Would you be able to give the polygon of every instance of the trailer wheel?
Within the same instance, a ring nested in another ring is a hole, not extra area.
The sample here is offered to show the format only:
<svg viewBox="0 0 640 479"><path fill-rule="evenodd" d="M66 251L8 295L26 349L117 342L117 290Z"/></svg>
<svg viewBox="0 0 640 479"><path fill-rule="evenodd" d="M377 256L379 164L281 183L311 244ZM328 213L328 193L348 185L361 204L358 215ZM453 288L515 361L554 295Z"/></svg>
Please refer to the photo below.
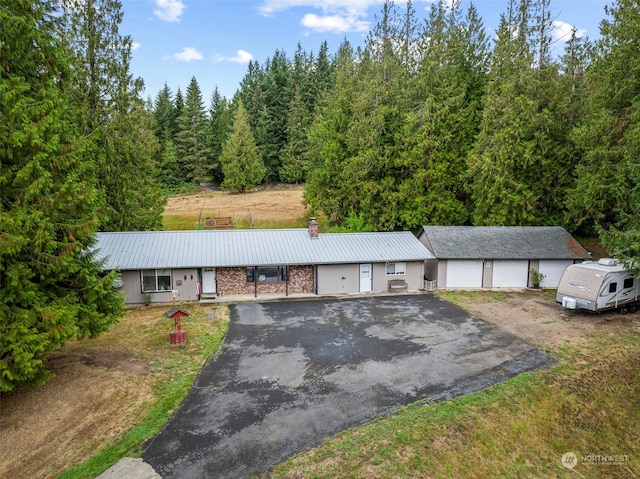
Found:
<svg viewBox="0 0 640 479"><path fill-rule="evenodd" d="M628 310L629 310L630 313L635 313L637 309L637 305L635 304L634 304L630 306Z"/></svg>
<svg viewBox="0 0 640 479"><path fill-rule="evenodd" d="M621 308L620 309L620 314L625 315L629 312L628 311L627 307L623 307Z"/></svg>

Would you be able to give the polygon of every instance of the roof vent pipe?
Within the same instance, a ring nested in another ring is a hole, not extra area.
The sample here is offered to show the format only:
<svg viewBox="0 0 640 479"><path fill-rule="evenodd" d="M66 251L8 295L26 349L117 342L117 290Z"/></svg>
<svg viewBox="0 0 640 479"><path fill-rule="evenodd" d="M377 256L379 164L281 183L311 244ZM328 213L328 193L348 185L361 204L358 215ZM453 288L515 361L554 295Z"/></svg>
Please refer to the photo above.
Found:
<svg viewBox="0 0 640 479"><path fill-rule="evenodd" d="M315 218L312 217L309 222L308 225L308 231L310 238L315 239L319 238L319 226L315 219Z"/></svg>

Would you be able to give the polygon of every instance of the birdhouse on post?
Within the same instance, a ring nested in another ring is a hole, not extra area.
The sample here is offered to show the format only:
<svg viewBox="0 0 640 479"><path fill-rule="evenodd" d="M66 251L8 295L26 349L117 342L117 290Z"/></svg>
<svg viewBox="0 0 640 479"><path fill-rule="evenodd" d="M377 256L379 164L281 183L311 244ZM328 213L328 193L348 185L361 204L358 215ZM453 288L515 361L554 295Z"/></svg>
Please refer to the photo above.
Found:
<svg viewBox="0 0 640 479"><path fill-rule="evenodd" d="M170 345L184 345L186 342L186 331L182 329L181 323L181 319L190 315L189 312L181 308L173 307L168 311L164 314L165 318L174 319L174 331L170 331Z"/></svg>

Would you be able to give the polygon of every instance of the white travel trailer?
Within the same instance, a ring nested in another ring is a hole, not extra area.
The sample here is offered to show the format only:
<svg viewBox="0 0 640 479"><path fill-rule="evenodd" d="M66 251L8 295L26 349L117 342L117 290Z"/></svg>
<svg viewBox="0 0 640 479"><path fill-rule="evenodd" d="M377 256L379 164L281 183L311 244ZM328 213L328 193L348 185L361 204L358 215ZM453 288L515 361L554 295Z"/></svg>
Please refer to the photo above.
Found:
<svg viewBox="0 0 640 479"><path fill-rule="evenodd" d="M638 306L638 299L640 295L639 279L619 264L615 259L604 258L596 262L589 261L568 266L564 271L557 289L556 301L562 304L563 308L570 309L581 309L593 312L597 312L614 309L618 309L623 313L635 311Z"/></svg>

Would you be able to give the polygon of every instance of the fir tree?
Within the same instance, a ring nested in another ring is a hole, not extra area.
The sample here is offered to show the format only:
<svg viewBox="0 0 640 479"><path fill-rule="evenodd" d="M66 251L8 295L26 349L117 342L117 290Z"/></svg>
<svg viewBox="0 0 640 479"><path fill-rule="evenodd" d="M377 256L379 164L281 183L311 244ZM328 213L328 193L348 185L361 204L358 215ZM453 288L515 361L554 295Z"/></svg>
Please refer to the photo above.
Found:
<svg viewBox="0 0 640 479"><path fill-rule="evenodd" d="M214 180L219 183L223 180L222 166L220 159L223 144L225 143L231 124L232 119L230 106L226 99L220 93L216 86L212 94L211 103L209 111L210 131L210 148L213 165L211 172Z"/></svg>
<svg viewBox="0 0 640 479"><path fill-rule="evenodd" d="M165 200L156 180L156 166L153 160L158 145L143 102L139 96L143 86L142 80L133 78L130 73L131 49L132 41L130 37L120 35L119 28L123 15L120 2L116 0L71 0L63 3L67 22L64 37L72 54L73 84L69 91L73 102L72 113L83 134L92 138L94 146L92 154L96 177L106 194L107 205L101 217L101 230L134 230L159 228Z"/></svg>
<svg viewBox="0 0 640 479"><path fill-rule="evenodd" d="M279 172L279 176L284 183L297 183L304 182L309 173L310 167L307 157L308 146L307 133L310 120L310 116L304 103L302 97L298 88L296 87L289 113L287 131L288 142L283 148L281 154L281 164Z"/></svg>
<svg viewBox="0 0 640 479"><path fill-rule="evenodd" d="M63 346L67 340L77 336L96 336L117 320L123 305L123 299L113 285L115 274L103 275L91 252L98 223L96 214L104 204L104 197L99 193L90 167L90 156L85 142L68 116L69 105L65 98L66 82L70 75L65 50L58 40L58 16L52 1L26 2L19 0L6 0L0 10L0 83L0 181L0 358L0 391L9 391L24 383L41 383L50 376L45 367L46 354Z"/></svg>
<svg viewBox="0 0 640 479"><path fill-rule="evenodd" d="M259 154L249 123L246 111L241 100L239 100L234 121L230 134L222 149L221 158L224 177L222 187L237 192L244 192L260 184L266 173L266 169Z"/></svg>
<svg viewBox="0 0 640 479"><path fill-rule="evenodd" d="M604 244L637 272L640 272L640 169L640 120L637 113L640 109L640 6L635 2L628 0L619 0L606 9L607 17L601 24L601 39L597 42L595 56L587 73L587 93L584 120L572 135L582 153L578 171L577 185L572 197L572 217L580 224L588 226L595 224L600 230Z"/></svg>
<svg viewBox="0 0 640 479"><path fill-rule="evenodd" d="M179 130L175 139L181 167L181 172L188 181L196 183L207 179L212 163L210 147L210 131L200 88L194 76L192 78L186 92L184 107L178 121Z"/></svg>

